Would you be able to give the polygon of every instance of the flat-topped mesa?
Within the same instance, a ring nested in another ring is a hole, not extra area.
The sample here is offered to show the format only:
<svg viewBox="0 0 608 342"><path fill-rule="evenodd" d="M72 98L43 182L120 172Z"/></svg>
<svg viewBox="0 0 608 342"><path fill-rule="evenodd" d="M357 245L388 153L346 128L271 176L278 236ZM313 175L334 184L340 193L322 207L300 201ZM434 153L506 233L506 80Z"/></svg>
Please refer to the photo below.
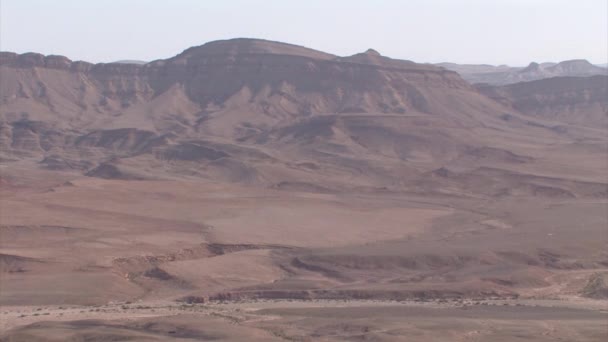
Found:
<svg viewBox="0 0 608 342"><path fill-rule="evenodd" d="M68 78L74 88L97 92L77 107L105 110L123 111L132 106L145 103L162 95L177 92L188 106L197 106L201 108L231 109L251 113L262 113L270 115L289 115L351 112L364 113L442 112L447 107L432 99L441 97L434 93L446 89L457 89L475 92L457 73L435 66L388 58L371 49L349 57L341 57L300 46L257 39L233 39L212 42L188 49L172 58L150 62L145 65L113 63L92 64L83 62L73 62L66 57L35 54L21 54L3 53L0 58L2 68L9 69L5 75L12 75L27 87L20 87L5 81L5 92L15 99L22 95L45 94L58 103L76 103L71 92L62 92L60 97L38 89L40 84L45 84L45 89L65 89ZM32 70L26 73L13 69L34 69L38 68L64 70L71 74L67 79L55 73L38 73Z"/></svg>
<svg viewBox="0 0 608 342"><path fill-rule="evenodd" d="M388 58L371 49L364 53L348 57L341 57L300 46L264 40L239 38L212 42L188 49L172 58L150 62L144 66L147 76L156 85L155 89L165 90L177 82L184 85L190 99L203 106L220 105L231 99L240 103L247 98L243 105L251 106L250 99L260 100L258 107L266 107L270 111L285 111L284 104L269 105L261 103L281 94L289 99L289 107L298 107L295 111L326 112L341 112L346 107L359 111L370 110L376 112L403 111L402 102L412 102L401 97L413 96L416 87L469 89L469 85L456 73L435 66ZM346 102L356 102L365 98L366 105L345 105Z"/></svg>
<svg viewBox="0 0 608 342"><path fill-rule="evenodd" d="M588 61L584 59L577 59L571 60L563 61L552 66L548 69L554 72L558 72L574 74L582 75L591 74L606 74L606 71L599 67L592 64Z"/></svg>
<svg viewBox="0 0 608 342"><path fill-rule="evenodd" d="M530 63L526 68L522 69L519 73L538 73L545 72L551 75L553 74L558 75L581 76L597 74L602 74L602 69L583 59L577 59L575 60L569 60L554 64L549 64L545 63L541 64L534 62Z"/></svg>
<svg viewBox="0 0 608 342"><path fill-rule="evenodd" d="M559 63L551 62L532 62L524 67L515 67L484 65L444 63L436 64L457 72L466 80L473 84L480 84L484 83L496 85L500 85L511 84L555 77L583 77L597 75L608 75L608 69L592 64L586 60L580 59L563 61Z"/></svg>
<svg viewBox="0 0 608 342"><path fill-rule="evenodd" d="M341 57L301 46L272 41L258 39L236 38L237 39L223 40L210 42L203 45L189 48L176 56L168 59L154 61L146 65L150 67L175 66L186 65L199 68L206 68L211 66L232 65L237 65L241 67L248 65L261 67L265 70L286 68L291 66L306 65L305 68L319 69L309 63L326 63L335 64L352 63L370 65L383 68L406 69L410 71L427 71L445 73L445 70L429 64L421 64L405 60L393 59L383 56L374 49L369 49L365 52L346 57Z"/></svg>

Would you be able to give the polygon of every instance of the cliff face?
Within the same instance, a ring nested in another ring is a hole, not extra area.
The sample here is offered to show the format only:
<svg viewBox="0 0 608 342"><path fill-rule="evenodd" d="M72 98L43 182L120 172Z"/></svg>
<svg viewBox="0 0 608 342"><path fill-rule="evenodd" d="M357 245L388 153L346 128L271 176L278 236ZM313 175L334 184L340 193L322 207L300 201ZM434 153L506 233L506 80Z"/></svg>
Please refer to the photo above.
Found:
<svg viewBox="0 0 608 342"><path fill-rule="evenodd" d="M73 170L92 176L137 179L185 176L270 185L276 184L307 183L330 187L340 184L374 186L405 184L409 179L441 167L451 160L467 160L466 155L485 145L509 151L511 141L518 141L518 148L563 139L551 126L528 116L525 99L514 101L516 91L499 88L478 91L454 72L435 66L388 58L373 50L347 57L340 57L294 45L251 39L235 39L210 43L188 49L177 56L140 65L124 63L94 64L72 61L65 57L6 53L0 53L0 148L6 161L34 157L44 168Z"/></svg>
<svg viewBox="0 0 608 342"><path fill-rule="evenodd" d="M468 85L455 73L431 66L395 60L377 55L372 58L367 53L343 58L304 48L281 43L239 39L235 40L215 42L189 49L171 59L155 61L144 65L111 63L107 64L92 64L84 62L73 62L63 56L46 56L31 53L19 55L4 52L0 57L3 80L1 85L3 113L10 111L11 105L23 98L35 103L54 113L58 107L74 107L62 112L86 112L90 110L117 115L136 105L147 102L176 87L180 87L188 99L199 106L201 111L212 112L231 107L252 113L281 114L310 114L364 112L403 113L411 111L432 112L425 89L469 89Z"/></svg>

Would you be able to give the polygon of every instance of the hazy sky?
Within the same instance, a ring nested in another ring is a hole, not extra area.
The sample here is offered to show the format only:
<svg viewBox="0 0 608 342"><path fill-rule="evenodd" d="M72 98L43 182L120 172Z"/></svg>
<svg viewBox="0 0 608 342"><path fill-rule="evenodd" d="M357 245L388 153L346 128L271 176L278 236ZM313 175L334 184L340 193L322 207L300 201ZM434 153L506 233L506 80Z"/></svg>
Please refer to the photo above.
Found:
<svg viewBox="0 0 608 342"><path fill-rule="evenodd" d="M340 55L349 55L372 48L387 56L421 62L444 62L524 65L532 61L558 61L583 57L595 63L606 63L608 58L608 0L370 0L366 1L344 0L79 0L0 0L0 50L64 55L72 59L94 62L107 62L124 59L151 60L170 57L189 47L214 40L239 37L261 38L292 43Z"/></svg>

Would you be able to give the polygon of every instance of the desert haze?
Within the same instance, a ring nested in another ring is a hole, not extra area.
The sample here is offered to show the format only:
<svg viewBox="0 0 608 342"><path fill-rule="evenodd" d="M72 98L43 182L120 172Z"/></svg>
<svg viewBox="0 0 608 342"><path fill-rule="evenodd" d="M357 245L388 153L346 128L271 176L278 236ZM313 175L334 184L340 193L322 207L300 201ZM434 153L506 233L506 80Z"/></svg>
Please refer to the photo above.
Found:
<svg viewBox="0 0 608 342"><path fill-rule="evenodd" d="M286 43L252 39L234 39L206 43L164 60L95 64L33 53L0 52L0 341L189 341L212 340L259 341L510 341L518 338L537 341L605 341L608 336L608 70L580 61L531 65L525 68L419 63L387 57L372 49L346 58Z"/></svg>

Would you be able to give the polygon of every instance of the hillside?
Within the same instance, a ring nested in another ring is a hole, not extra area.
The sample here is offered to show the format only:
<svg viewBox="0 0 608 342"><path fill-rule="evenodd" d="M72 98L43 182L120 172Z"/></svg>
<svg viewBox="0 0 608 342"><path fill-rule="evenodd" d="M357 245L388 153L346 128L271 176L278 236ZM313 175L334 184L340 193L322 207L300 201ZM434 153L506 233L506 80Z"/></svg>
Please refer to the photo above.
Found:
<svg viewBox="0 0 608 342"><path fill-rule="evenodd" d="M532 117L543 118L565 123L570 123L599 128L606 128L608 124L608 76L597 75L588 77L558 77L528 82L517 83L498 87L487 85L478 85L477 87L481 92L498 101Z"/></svg>
<svg viewBox="0 0 608 342"><path fill-rule="evenodd" d="M352 301L358 306L384 301L397 305L437 305L437 309L467 310L478 303L502 303L492 310L527 310L546 300L575 308L587 305L603 291L596 280L607 271L605 204L608 198L605 116L606 76L559 77L500 86L470 84L457 73L437 66L387 58L373 49L343 57L288 44L252 39L233 39L189 48L176 56L143 64L73 62L64 56L0 53L0 206L4 214L0 226L0 304L15 306L4 311L15 334L27 338L38 326L33 306L47 306L73 320L79 312L57 306L82 305L89 312L77 319L167 313L178 300L181 310L194 310L192 303L212 303L210 314L235 315L231 323L272 324L248 311L248 302L263 305L315 305L336 300ZM107 313L88 306L108 304ZM219 305L235 306L233 311L218 310ZM120 328L127 337L131 325ZM48 329L63 331L51 322Z"/></svg>
<svg viewBox="0 0 608 342"><path fill-rule="evenodd" d="M455 73L430 65L391 59L371 50L349 57L339 57L290 44L248 39L237 39L209 43L188 49L175 57L143 64L92 64L71 61L65 57L3 53L0 60L1 80L1 145L6 159L30 157L37 158L43 168L73 170L97 177L127 179L162 179L187 176L269 186L292 184L338 188L397 186L404 189L408 180L443 166L447 161L464 156L476 147L487 145L510 151L510 136L524 144L558 142L565 139L543 123L524 116L514 106L504 105L480 93ZM166 167L149 168L160 163ZM342 182L345 175L353 179Z"/></svg>

